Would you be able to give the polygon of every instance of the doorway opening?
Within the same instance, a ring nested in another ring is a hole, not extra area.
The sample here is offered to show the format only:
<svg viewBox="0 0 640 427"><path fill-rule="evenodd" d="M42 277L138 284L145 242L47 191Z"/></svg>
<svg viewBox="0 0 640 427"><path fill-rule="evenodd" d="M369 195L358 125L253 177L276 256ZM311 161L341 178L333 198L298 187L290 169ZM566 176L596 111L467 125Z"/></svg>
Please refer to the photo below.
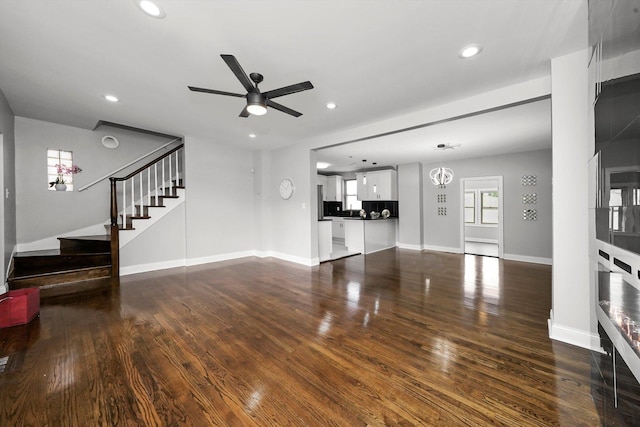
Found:
<svg viewBox="0 0 640 427"><path fill-rule="evenodd" d="M489 176L485 177L461 178L461 205L462 211L461 218L460 231L461 240L460 245L465 254L488 256L503 258L503 176Z"/></svg>

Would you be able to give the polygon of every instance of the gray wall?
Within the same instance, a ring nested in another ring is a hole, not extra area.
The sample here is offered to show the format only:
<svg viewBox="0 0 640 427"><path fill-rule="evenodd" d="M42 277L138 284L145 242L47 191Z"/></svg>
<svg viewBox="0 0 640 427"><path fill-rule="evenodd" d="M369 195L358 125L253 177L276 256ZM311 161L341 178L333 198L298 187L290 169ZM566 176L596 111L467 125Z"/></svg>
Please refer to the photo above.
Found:
<svg viewBox="0 0 640 427"><path fill-rule="evenodd" d="M17 240L19 244L29 243L107 221L109 217L110 191L108 179L95 186L79 193L77 189L107 174L147 153L169 141L169 139L121 130L102 128L93 131L20 117L16 117L15 123L16 145L15 165L16 171L16 192ZM74 163L82 168L83 172L74 176L74 192L61 192L49 191L47 183L46 148L60 149L72 151ZM120 142L118 149L107 149L101 143L102 137L107 134L116 136Z"/></svg>
<svg viewBox="0 0 640 427"><path fill-rule="evenodd" d="M423 242L423 222L424 218L422 214L423 198L423 171L421 163L398 165L398 208L399 212L398 233L398 246L413 249L421 249Z"/></svg>
<svg viewBox="0 0 640 427"><path fill-rule="evenodd" d="M120 267L125 273L129 267L143 271L169 266L180 266L184 265L186 254L185 227L185 203L182 203L122 248L120 252ZM125 234L128 231L120 231Z"/></svg>
<svg viewBox="0 0 640 427"><path fill-rule="evenodd" d="M0 241L2 244L2 251L3 255L1 269L3 281L0 284L0 292L2 291L7 273L6 269L17 240L16 236L15 179L15 147L14 124L14 114L0 89L0 131L3 140L2 147L0 147L0 156L2 163L2 180L0 200L0 212L2 216L2 226L0 229ZM8 189L8 196L5 195Z"/></svg>
<svg viewBox="0 0 640 427"><path fill-rule="evenodd" d="M186 227L187 256L191 263L214 261L218 257L254 250L254 232L253 167L252 151L215 143L215 138L204 138L186 135L185 139L186 201Z"/></svg>
<svg viewBox="0 0 640 427"><path fill-rule="evenodd" d="M551 150L536 151L458 161L450 161L443 165L454 170L454 181L445 189L441 189L429 183L424 184L424 246L429 248L461 251L460 244L461 205L460 178L467 178L489 176L503 176L504 232L504 253L506 258L546 262L552 258L552 209L551 205L552 187L551 171L552 163ZM537 221L523 221L522 212L524 208L537 209L538 217ZM537 193L537 205L522 205L522 193ZM537 186L523 186L521 182L522 175L537 175ZM439 205L436 200L437 194L447 194L447 202ZM437 211L438 206L447 207L447 216L438 216ZM426 177L428 171L441 164L423 164Z"/></svg>
<svg viewBox="0 0 640 427"><path fill-rule="evenodd" d="M317 204L316 193L317 189L316 152L303 144L289 147L264 153L263 161L270 166L263 171L263 189L262 194L265 211L257 214L265 215L263 225L264 241L270 243L268 253L281 258L304 264L310 264L317 260ZM279 183L286 178L292 179L295 185L294 195L288 200L283 200L279 195Z"/></svg>

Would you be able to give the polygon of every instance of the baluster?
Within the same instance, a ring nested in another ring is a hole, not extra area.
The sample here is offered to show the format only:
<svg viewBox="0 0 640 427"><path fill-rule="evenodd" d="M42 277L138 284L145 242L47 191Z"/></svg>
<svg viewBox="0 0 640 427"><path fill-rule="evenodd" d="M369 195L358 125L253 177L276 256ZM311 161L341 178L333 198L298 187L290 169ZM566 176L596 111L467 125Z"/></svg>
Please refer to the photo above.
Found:
<svg viewBox="0 0 640 427"><path fill-rule="evenodd" d="M169 173L169 185L170 195L173 195L173 184L172 177L173 179L172 173L172 169L171 156L172 156L171 153L168 157Z"/></svg>
<svg viewBox="0 0 640 427"><path fill-rule="evenodd" d="M150 166L147 170L147 181L148 179L147 186L147 205L150 206L151 204L151 168Z"/></svg>
<svg viewBox="0 0 640 427"><path fill-rule="evenodd" d="M135 205L135 177L132 177L131 180L131 215L132 217L135 216L135 211L134 213Z"/></svg>
<svg viewBox="0 0 640 427"><path fill-rule="evenodd" d="M126 181L121 181L123 190L122 217L122 229L126 228L126 201L127 203L126 194Z"/></svg>
<svg viewBox="0 0 640 427"><path fill-rule="evenodd" d="M162 187L162 191L163 195L167 195L165 193L165 181L166 183L165 176L165 160L164 158L160 161L162 161L162 184L161 182Z"/></svg>
<svg viewBox="0 0 640 427"><path fill-rule="evenodd" d="M155 195L156 199L155 200L155 205L158 206L159 206L159 197L158 178L158 172L157 163L158 165L157 161L154 165L155 170L154 174L155 178L155 190L156 188Z"/></svg>
<svg viewBox="0 0 640 427"><path fill-rule="evenodd" d="M143 205L144 201L143 190L143 173L141 172L137 175L139 175L139 179L140 195L139 200L140 206L140 210L136 213L140 216L143 216Z"/></svg>
<svg viewBox="0 0 640 427"><path fill-rule="evenodd" d="M175 164L176 178L175 185L178 186L180 185L179 170L179 160L178 156L180 151L179 149L175 154L176 154L175 159Z"/></svg>

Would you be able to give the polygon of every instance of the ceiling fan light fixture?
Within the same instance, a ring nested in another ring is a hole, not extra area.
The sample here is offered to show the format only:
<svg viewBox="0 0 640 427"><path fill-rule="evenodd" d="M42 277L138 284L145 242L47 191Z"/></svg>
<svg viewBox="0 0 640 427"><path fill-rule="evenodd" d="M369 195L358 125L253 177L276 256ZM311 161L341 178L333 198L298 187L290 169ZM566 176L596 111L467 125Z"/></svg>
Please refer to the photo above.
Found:
<svg viewBox="0 0 640 427"><path fill-rule="evenodd" d="M254 115L259 116L263 115L267 113L266 103L264 98L261 94L257 93L249 93L247 96L247 110L250 114Z"/></svg>

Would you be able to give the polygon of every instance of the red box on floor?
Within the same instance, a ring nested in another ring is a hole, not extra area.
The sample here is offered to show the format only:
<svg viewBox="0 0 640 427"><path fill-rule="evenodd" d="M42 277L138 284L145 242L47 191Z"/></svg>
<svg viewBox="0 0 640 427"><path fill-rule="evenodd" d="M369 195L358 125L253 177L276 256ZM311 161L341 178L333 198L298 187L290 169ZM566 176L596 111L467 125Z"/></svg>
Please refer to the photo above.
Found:
<svg viewBox="0 0 640 427"><path fill-rule="evenodd" d="M0 295L0 328L4 328L28 323L36 317L40 310L40 301L39 288L26 288L11 291Z"/></svg>

